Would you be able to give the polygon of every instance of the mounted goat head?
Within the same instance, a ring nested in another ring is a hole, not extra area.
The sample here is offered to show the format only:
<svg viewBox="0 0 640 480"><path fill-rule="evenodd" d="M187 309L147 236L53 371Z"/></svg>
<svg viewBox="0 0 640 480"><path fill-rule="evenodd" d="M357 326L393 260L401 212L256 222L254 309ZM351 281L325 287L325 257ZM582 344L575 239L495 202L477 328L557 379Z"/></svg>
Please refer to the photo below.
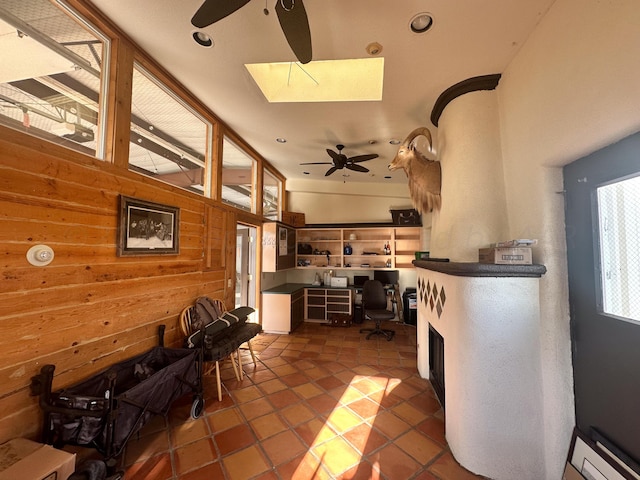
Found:
<svg viewBox="0 0 640 480"><path fill-rule="evenodd" d="M425 127L418 127L409 134L400 147L395 157L387 168L392 171L399 168L403 169L408 177L410 194L414 206L420 213L432 211L434 207L439 209L441 202L441 168L439 162L427 159L423 154L418 151L413 143L418 136L423 135L428 139L430 150L432 143L431 132Z"/></svg>

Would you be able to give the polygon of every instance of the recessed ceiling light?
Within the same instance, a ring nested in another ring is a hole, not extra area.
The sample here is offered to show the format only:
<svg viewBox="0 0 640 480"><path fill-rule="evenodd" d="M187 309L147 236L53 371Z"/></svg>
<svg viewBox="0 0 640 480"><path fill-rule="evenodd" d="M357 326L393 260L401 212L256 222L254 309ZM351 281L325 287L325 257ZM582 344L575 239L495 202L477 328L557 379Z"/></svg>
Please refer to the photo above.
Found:
<svg viewBox="0 0 640 480"><path fill-rule="evenodd" d="M212 47L213 45L213 40L205 33L201 31L193 31L192 36L195 41L195 42L204 47Z"/></svg>
<svg viewBox="0 0 640 480"><path fill-rule="evenodd" d="M398 145L402 142L401 141L396 139L392 139L388 142L392 145Z"/></svg>
<svg viewBox="0 0 640 480"><path fill-rule="evenodd" d="M373 139L371 140L370 140L367 142L371 145L373 145L377 143L377 141Z"/></svg>
<svg viewBox="0 0 640 480"><path fill-rule="evenodd" d="M411 31L418 34L424 33L430 29L433 24L433 20L432 16L428 13L423 12L415 15L411 18L409 26Z"/></svg>
<svg viewBox="0 0 640 480"><path fill-rule="evenodd" d="M279 137L277 139L276 137L276 142L281 143L285 143L288 141L285 138Z"/></svg>
<svg viewBox="0 0 640 480"><path fill-rule="evenodd" d="M303 174L308 175L310 174L310 172L304 171Z"/></svg>
<svg viewBox="0 0 640 480"><path fill-rule="evenodd" d="M387 179L391 179L392 177L390 176L386 176L383 178Z"/></svg>

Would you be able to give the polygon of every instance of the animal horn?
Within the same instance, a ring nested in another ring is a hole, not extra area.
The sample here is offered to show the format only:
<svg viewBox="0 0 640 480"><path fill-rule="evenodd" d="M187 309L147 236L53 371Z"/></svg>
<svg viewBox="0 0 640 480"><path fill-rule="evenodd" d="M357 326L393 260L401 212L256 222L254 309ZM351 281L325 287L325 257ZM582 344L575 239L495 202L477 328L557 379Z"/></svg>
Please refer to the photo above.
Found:
<svg viewBox="0 0 640 480"><path fill-rule="evenodd" d="M429 129L425 127L418 127L411 132L406 138L402 144L403 146L408 147L415 138L421 135L425 136L427 138L429 145L429 151L432 147L432 137Z"/></svg>

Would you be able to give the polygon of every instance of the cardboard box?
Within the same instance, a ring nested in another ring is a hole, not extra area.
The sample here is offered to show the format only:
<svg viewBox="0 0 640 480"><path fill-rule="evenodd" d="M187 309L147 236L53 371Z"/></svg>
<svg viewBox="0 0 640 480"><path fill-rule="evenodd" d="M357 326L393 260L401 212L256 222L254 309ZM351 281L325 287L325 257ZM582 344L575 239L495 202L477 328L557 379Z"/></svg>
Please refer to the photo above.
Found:
<svg viewBox="0 0 640 480"><path fill-rule="evenodd" d="M298 228L305 226L305 214L303 213L292 212L282 211L282 222L293 227Z"/></svg>
<svg viewBox="0 0 640 480"><path fill-rule="evenodd" d="M479 249L479 263L488 264L510 264L519 265L532 264L532 255L531 248L525 247L504 247L494 248L485 248Z"/></svg>
<svg viewBox="0 0 640 480"><path fill-rule="evenodd" d="M352 319L351 315L343 314L330 314L329 319L330 325L336 327L350 327L351 325Z"/></svg>
<svg viewBox="0 0 640 480"><path fill-rule="evenodd" d="M66 480L75 470L76 455L54 448L49 445L42 444L21 438L17 438L0 445L0 480Z"/></svg>

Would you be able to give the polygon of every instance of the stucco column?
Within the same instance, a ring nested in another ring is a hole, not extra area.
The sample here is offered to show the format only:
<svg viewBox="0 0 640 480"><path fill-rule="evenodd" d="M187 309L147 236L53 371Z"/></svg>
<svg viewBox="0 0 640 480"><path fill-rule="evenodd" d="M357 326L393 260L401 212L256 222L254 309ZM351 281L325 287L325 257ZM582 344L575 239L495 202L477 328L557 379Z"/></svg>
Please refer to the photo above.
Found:
<svg viewBox="0 0 640 480"><path fill-rule="evenodd" d="M442 170L442 206L439 212L434 210L431 239L431 256L447 258L459 262L478 261L478 248L487 247L491 243L508 239L508 227L501 150L499 112L495 90L482 90L464 94L451 101L445 108L440 118L437 140L438 157Z"/></svg>

